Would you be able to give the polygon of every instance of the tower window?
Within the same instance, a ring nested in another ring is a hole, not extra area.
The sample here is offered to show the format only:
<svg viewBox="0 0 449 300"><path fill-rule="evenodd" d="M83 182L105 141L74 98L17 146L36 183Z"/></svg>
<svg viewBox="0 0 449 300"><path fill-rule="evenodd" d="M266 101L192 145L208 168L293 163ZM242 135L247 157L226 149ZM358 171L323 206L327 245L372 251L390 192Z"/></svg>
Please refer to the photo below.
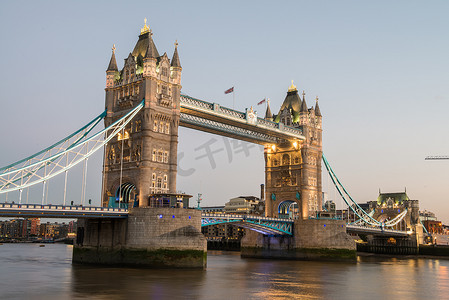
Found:
<svg viewBox="0 0 449 300"><path fill-rule="evenodd" d="M153 131L156 132L158 131L158 122L156 119L154 122Z"/></svg>
<svg viewBox="0 0 449 300"><path fill-rule="evenodd" d="M165 132L166 134L170 134L170 125L171 124L167 123L165 125Z"/></svg>
<svg viewBox="0 0 449 300"><path fill-rule="evenodd" d="M156 161L156 149L153 149L152 154L152 161ZM155 176L154 172L153 175Z"/></svg>
<svg viewBox="0 0 449 300"><path fill-rule="evenodd" d="M163 182L163 189L166 190L168 189L168 179L167 175L164 175Z"/></svg>
<svg viewBox="0 0 449 300"><path fill-rule="evenodd" d="M168 151L166 151L164 152L163 161L164 163L168 163Z"/></svg>
<svg viewBox="0 0 449 300"><path fill-rule="evenodd" d="M163 160L163 151L161 150L159 150L158 153L157 161L160 162L164 161Z"/></svg>
<svg viewBox="0 0 449 300"><path fill-rule="evenodd" d="M162 67L162 75L164 76L168 76L168 72L167 67Z"/></svg>

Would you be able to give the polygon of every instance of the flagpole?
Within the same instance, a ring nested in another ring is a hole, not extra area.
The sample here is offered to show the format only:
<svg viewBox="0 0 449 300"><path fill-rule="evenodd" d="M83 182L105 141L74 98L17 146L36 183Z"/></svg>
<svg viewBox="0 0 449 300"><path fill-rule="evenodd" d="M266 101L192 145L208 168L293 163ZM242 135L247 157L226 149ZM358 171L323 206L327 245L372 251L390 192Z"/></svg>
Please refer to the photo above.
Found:
<svg viewBox="0 0 449 300"><path fill-rule="evenodd" d="M235 110L235 86L233 86L233 110Z"/></svg>

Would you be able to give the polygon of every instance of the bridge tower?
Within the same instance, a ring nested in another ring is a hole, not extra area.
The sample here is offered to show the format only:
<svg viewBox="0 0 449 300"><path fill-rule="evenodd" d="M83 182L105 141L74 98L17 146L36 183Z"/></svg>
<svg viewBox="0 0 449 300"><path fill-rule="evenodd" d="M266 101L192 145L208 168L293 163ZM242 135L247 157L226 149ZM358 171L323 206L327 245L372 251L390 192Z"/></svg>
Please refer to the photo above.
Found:
<svg viewBox="0 0 449 300"><path fill-rule="evenodd" d="M291 217L304 219L315 215L321 210L322 202L321 166L322 146L322 118L317 97L315 107L307 108L304 91L301 100L296 86L292 83L288 90L287 95L277 115L272 116L268 106L267 110L266 119L302 130L305 140L296 142L286 141L278 145L265 146L266 215L272 217L291 218Z"/></svg>
<svg viewBox="0 0 449 300"><path fill-rule="evenodd" d="M102 206L115 205L125 205L136 201L141 208L149 205L148 199L151 195L176 193L177 153L179 118L180 113L181 67L176 42L173 56L170 61L166 53L160 55L153 40L153 34L145 20L145 24L141 31L137 42L133 50L124 61L123 69L118 69L115 56L115 44L112 50L112 56L106 73L105 104L107 111L104 126L108 126L144 100L144 108L120 134L109 142L105 151L104 164Z"/></svg>
<svg viewBox="0 0 449 300"><path fill-rule="evenodd" d="M87 218L79 221L72 259L74 263L125 265L144 267L186 267L204 268L206 264L207 241L201 233L201 210L188 209L188 195L176 193L178 128L180 115L181 68L176 42L173 56L170 61L166 53L160 56L152 37L152 33L145 20L145 24L141 31L137 42L132 52L126 57L122 70L118 69L115 54L115 45L106 74L105 102L107 113L104 126L109 126L144 101L144 106L128 125L108 143L105 149L102 202L103 206L122 207L132 207L126 219L105 220L97 218Z"/></svg>

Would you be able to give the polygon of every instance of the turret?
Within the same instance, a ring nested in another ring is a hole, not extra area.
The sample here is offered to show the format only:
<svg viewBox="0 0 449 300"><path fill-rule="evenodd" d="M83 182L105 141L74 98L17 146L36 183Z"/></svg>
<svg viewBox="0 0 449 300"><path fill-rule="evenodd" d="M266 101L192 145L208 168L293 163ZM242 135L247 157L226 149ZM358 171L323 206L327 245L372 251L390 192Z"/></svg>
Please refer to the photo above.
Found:
<svg viewBox="0 0 449 300"><path fill-rule="evenodd" d="M171 62L171 80L172 78L173 83L178 84L180 83L182 67L181 66L177 48L178 46L178 42L176 41L174 45L175 45L175 48L173 56Z"/></svg>
<svg viewBox="0 0 449 300"><path fill-rule="evenodd" d="M322 117L319 106L318 101L318 95L316 98L315 113L315 114L317 121L317 128L320 128L321 130L322 124Z"/></svg>
<svg viewBox="0 0 449 300"><path fill-rule="evenodd" d="M265 120L273 121L273 117L270 107L270 102L269 104L270 100L268 98L267 101L267 107L265 116Z"/></svg>
<svg viewBox="0 0 449 300"><path fill-rule="evenodd" d="M112 88L114 83L114 79L115 75L118 70L115 55L115 51L116 49L114 44L112 48L112 53L110 61L108 67L106 71L106 88Z"/></svg>
<svg viewBox="0 0 449 300"><path fill-rule="evenodd" d="M156 68L158 53L153 41L152 37L152 33L150 31L149 36L150 34L149 40L148 47L147 47L143 61L143 75L146 76L156 76Z"/></svg>
<svg viewBox="0 0 449 300"><path fill-rule="evenodd" d="M112 111L114 104L114 90L113 90L115 78L118 71L115 54L115 49L116 51L115 45L113 45L111 58L107 69L106 72L105 105L106 110L107 109L108 116L112 116ZM109 124L108 122L107 127Z"/></svg>
<svg viewBox="0 0 449 300"><path fill-rule="evenodd" d="M303 98L301 104L301 106L299 116L299 124L302 125L307 125L308 123L308 118L309 120L308 114L308 110L307 105L305 99L305 93L304 90L302 94Z"/></svg>

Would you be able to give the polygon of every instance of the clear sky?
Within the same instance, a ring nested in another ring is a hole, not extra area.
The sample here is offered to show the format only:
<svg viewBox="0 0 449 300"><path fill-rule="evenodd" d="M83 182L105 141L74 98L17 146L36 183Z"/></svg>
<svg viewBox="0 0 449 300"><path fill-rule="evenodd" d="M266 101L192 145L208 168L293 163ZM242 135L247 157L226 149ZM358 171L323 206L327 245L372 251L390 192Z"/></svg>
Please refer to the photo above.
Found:
<svg viewBox="0 0 449 300"><path fill-rule="evenodd" d="M315 96L319 96L324 128L323 141L324 152L337 174L355 199L360 202L377 199L378 191L390 192L403 191L405 187L410 198L420 200L421 209L433 210L440 219L449 224L449 161L424 161L426 155L449 154L449 58L448 19L449 5L446 1L127 1L10 1L2 3L0 11L0 88L2 140L0 150L0 162L2 166L38 151L79 128L104 109L105 72L110 58L112 45L116 44L119 69L136 42L144 17L148 19L158 51L172 56L176 39L183 69L182 92L194 97L232 107L232 95L223 95L225 89L235 86L236 109L242 110L253 105L262 116L266 106L256 106L264 97L270 97L272 112L277 113L292 79L300 90L305 90L308 106L313 105ZM259 195L260 184L264 182L263 154L258 147L187 129L180 128L179 152L184 155L179 164L182 169L194 169L191 175L178 176L178 189L194 195L203 193L203 205L220 205L236 195ZM101 154L89 167L88 197L98 202L100 191ZM207 143L217 152L213 162L202 156L201 146ZM79 184L72 183L71 193L75 199ZM335 192L329 188L330 199L334 199ZM324 191L328 189L328 180L324 178Z"/></svg>

